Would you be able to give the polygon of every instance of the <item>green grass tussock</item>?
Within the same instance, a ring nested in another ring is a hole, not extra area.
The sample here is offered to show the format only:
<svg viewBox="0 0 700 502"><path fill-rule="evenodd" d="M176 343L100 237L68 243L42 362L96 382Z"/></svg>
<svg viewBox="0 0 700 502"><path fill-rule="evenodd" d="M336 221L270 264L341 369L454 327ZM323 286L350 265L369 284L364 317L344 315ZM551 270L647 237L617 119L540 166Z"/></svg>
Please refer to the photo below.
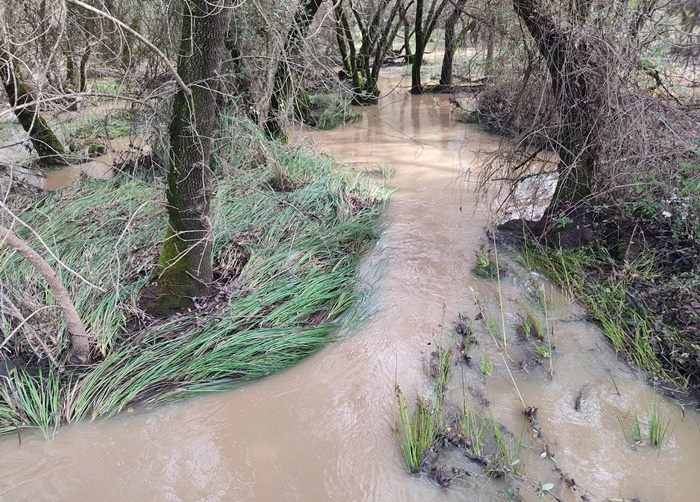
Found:
<svg viewBox="0 0 700 502"><path fill-rule="evenodd" d="M340 125L351 124L361 119L362 113L357 109L350 106L350 98L339 94L317 94L311 96L312 121L312 125L317 128L323 130L330 130Z"/></svg>
<svg viewBox="0 0 700 502"><path fill-rule="evenodd" d="M236 386L271 374L292 365L327 344L356 298L354 280L359 256L377 236L376 220L389 192L365 176L349 178L327 158L302 149L266 142L251 134L233 147L220 149L215 192L212 204L215 267L219 283L216 306L209 304L194 312L159 321L145 317L136 300L156 261L167 221L163 201L163 186L119 177L112 180L83 183L50 194L20 215L23 221L37 233L17 228L19 234L47 257L66 285L89 332L96 337L100 361L82 372L42 368L43 376L32 376L18 368L0 382L0 433L34 426L48 432L62 423L111 415L134 405L152 405ZM4 346L5 353L43 354L31 340L40 335L60 362L67 340L67 331L50 292L28 264L5 246L0 249L2 271L0 334L17 333ZM291 181L292 190L279 191L266 181L275 177L275 170ZM61 260L64 267L42 250L37 234ZM66 266L84 277L82 281L66 270Z"/></svg>

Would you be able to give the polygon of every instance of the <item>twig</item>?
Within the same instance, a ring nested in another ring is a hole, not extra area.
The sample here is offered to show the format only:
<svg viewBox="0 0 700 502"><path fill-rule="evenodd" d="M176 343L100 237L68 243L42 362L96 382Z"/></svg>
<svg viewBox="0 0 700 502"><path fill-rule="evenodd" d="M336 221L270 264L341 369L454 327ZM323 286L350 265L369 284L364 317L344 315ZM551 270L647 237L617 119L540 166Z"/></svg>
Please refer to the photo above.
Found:
<svg viewBox="0 0 700 502"><path fill-rule="evenodd" d="M182 90L188 97L192 93L190 88L185 83L179 75L176 69L166 55L144 37L135 30L110 14L93 7L77 0L66 0L67 3L72 4L79 7L94 13L111 21L116 24L121 28L134 36L138 39L159 56L164 62L166 66L171 73Z"/></svg>

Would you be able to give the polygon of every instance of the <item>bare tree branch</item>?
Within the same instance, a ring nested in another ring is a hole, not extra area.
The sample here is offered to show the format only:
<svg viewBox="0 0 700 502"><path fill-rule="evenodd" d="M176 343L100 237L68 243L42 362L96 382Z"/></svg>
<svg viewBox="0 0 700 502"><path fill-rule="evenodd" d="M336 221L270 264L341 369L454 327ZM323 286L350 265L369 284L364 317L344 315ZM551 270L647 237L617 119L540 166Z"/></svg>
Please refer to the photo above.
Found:
<svg viewBox="0 0 700 502"><path fill-rule="evenodd" d="M22 239L18 237L9 229L0 225L0 240L6 243L31 263L39 273L43 276L52 292L58 305L62 310L70 336L71 348L74 355L79 359L80 363L88 363L90 356L90 340L83 323L58 275L44 259Z"/></svg>
<svg viewBox="0 0 700 502"><path fill-rule="evenodd" d="M116 24L121 28L131 34L143 43L150 49L156 53L164 62L170 72L173 76L180 87L186 95L191 95L191 90L178 74L177 71L167 56L138 32L118 19L107 13L84 3L78 0L66 0L66 2L74 5L94 13L111 21Z"/></svg>

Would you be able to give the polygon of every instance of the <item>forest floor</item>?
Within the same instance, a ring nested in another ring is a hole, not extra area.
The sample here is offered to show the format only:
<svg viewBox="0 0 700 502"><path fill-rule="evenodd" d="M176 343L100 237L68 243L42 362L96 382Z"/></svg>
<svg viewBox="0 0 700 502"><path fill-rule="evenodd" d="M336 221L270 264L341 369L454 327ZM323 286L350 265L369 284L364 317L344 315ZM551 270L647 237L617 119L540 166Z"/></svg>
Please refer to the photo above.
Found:
<svg viewBox="0 0 700 502"><path fill-rule="evenodd" d="M340 326L354 323L351 308L360 293L354 281L359 257L377 236L376 221L389 193L380 182L363 173L350 175L330 159L303 148L266 141L251 127L246 136L219 149L212 212L214 234L215 296L167 319L151 317L142 309L144 292L159 253L166 221L163 178L153 171L122 173L109 180L83 180L54 192L18 190L7 197L0 221L42 253L62 279L94 342L93 365L72 366L66 362L67 330L51 293L30 265L5 245L0 250L2 267L0 333L3 339L2 374L5 385L0 386L0 434L35 426L48 434L61 424L117 413L128 407L150 405L235 386L284 369L329 343Z"/></svg>

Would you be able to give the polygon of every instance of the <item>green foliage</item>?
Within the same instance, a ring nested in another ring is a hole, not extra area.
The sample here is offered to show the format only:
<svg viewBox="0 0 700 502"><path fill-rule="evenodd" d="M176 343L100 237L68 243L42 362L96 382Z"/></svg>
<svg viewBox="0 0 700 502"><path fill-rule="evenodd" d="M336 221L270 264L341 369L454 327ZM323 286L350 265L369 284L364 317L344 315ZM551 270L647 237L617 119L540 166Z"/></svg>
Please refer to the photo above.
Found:
<svg viewBox="0 0 700 502"><path fill-rule="evenodd" d="M665 415L659 406L657 395L654 393L654 401L646 408L646 423L642 424L635 409L633 409L626 417L617 417L618 422L627 441L633 446L638 446L643 444L643 438L642 425L646 425L648 442L649 445L660 449L670 433L671 429L671 419Z"/></svg>
<svg viewBox="0 0 700 502"><path fill-rule="evenodd" d="M90 145L101 139L106 140L127 136L135 132L135 119L130 111L122 109L117 109L103 115L93 114L83 117L70 120L65 123L66 127L70 130L70 135L72 143L72 149L76 149L78 145L86 144Z"/></svg>
<svg viewBox="0 0 700 502"><path fill-rule="evenodd" d="M573 223L573 221L570 217L562 216L564 217L560 217L555 220L556 224L557 229L562 229L569 225L569 224Z"/></svg>
<svg viewBox="0 0 700 502"><path fill-rule="evenodd" d="M520 313L520 322L517 327L517 330L524 339L528 341L536 354L542 358L550 358L552 354L551 342L546 329L538 318L531 312L526 312L524 315Z"/></svg>
<svg viewBox="0 0 700 502"><path fill-rule="evenodd" d="M647 417L649 432L649 445L660 448L670 432L670 418L666 417L661 409L659 408L657 399L655 394L653 403L647 410Z"/></svg>
<svg viewBox="0 0 700 502"><path fill-rule="evenodd" d="M697 161L680 161L672 177L668 178L659 176L655 173L649 174L644 182L636 184L636 192L641 198L627 205L628 211L644 221L651 223L668 225L672 229L674 238L681 239L690 239L700 243L700 166Z"/></svg>
<svg viewBox="0 0 700 502"><path fill-rule="evenodd" d="M642 436L641 425L637 414L635 410L632 410L628 417L624 418L620 416L617 417L618 422L624 435L626 440L632 445L637 445L642 443Z"/></svg>
<svg viewBox="0 0 700 502"><path fill-rule="evenodd" d="M403 458L409 473L414 474L420 472L423 459L426 452L430 450L435 441L439 438L439 433L442 427L442 411L434 399L427 403L419 398L414 411L411 415L408 410L408 405L399 387L397 386L396 393L399 412L399 424L395 424L394 430L400 447Z"/></svg>
<svg viewBox="0 0 700 502"><path fill-rule="evenodd" d="M0 434L11 432L21 427L40 428L48 440L60 424L61 416L61 407L64 397L64 390L61 384L60 375L57 371L45 369L39 371L37 376L33 377L23 369L15 367L9 373L8 378L4 380L0 386Z"/></svg>
<svg viewBox="0 0 700 502"><path fill-rule="evenodd" d="M522 440L513 436L503 429L491 413L481 412L472 404L465 401L463 410L457 422L457 426L462 436L470 439L469 452L477 457L490 458L490 463L486 472L487 476L498 476L508 473L518 476L522 474Z"/></svg>
<svg viewBox="0 0 700 502"><path fill-rule="evenodd" d="M493 371L493 364L490 358L486 353L482 351L480 361L478 367L480 373L485 376L490 376Z"/></svg>
<svg viewBox="0 0 700 502"><path fill-rule="evenodd" d="M677 372L670 361L662 361L653 347L657 342L654 332L655 319L643 311L631 301L625 287L625 283L619 280L619 276L644 276L651 273L651 263L643 255L635 261L626 263L628 268L626 272L611 273L605 269L612 263L610 257L604 249L587 247L557 252L547 252L541 248L528 246L525 251L529 267L542 271L551 280L560 284L574 296L580 300L600 322L603 333L610 341L616 351L628 357L647 372L684 388L688 385L688 381ZM588 270L592 277L583 272Z"/></svg>
<svg viewBox="0 0 700 502"><path fill-rule="evenodd" d="M476 266L472 269L472 273L478 277L483 278L496 278L498 275L498 264L491 257L491 252L487 249L481 249L476 255Z"/></svg>
<svg viewBox="0 0 700 502"><path fill-rule="evenodd" d="M361 119L362 113L357 109L350 106L350 101L341 95L335 94L316 94L311 97L311 107L315 114L320 114L314 125L317 128L323 130L330 130L340 125L353 123Z"/></svg>
<svg viewBox="0 0 700 502"><path fill-rule="evenodd" d="M394 432L399 444L408 472L414 474L420 472L424 456L434 445L439 438L444 428L442 411L444 394L449 382L449 368L452 354L452 350L439 347L436 365L432 370L434 381L432 396L428 399L418 397L415 409L411 415L408 410L408 404L399 386L396 386L396 395L399 412L399 422L394 424Z"/></svg>

